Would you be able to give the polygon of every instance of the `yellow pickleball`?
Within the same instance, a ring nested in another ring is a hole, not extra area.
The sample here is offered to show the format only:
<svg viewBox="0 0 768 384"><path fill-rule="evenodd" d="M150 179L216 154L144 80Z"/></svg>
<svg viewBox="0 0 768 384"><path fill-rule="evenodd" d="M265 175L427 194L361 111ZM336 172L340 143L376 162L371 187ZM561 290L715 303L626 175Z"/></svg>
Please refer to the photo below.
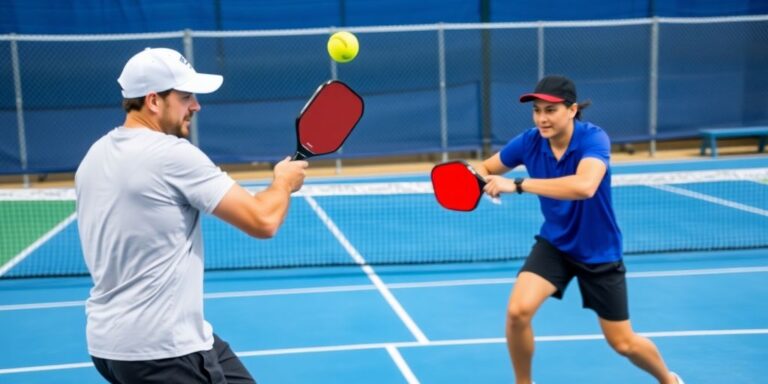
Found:
<svg viewBox="0 0 768 384"><path fill-rule="evenodd" d="M341 63L346 63L352 61L357 56L359 49L359 44L357 38L351 32L341 31L333 34L329 39L327 45L327 49L330 56L334 61Z"/></svg>

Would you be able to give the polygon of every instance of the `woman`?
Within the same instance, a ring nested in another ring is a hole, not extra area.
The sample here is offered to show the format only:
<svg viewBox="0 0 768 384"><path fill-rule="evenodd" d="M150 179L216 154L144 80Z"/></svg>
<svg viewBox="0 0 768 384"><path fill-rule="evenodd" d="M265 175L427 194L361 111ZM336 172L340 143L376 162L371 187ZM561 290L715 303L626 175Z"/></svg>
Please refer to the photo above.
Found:
<svg viewBox="0 0 768 384"><path fill-rule="evenodd" d="M542 303L550 296L560 299L569 283L575 276L578 280L584 307L596 311L605 338L614 350L664 384L683 383L679 376L669 371L655 345L648 339L634 333L629 320L625 273L622 257L622 236L612 209L610 165L610 139L600 127L580 120L581 112L590 102L577 103L576 88L571 80L562 76L547 76L538 83L534 92L520 96L520 103L533 102L533 119L536 126L514 138L497 153L483 162L478 171L488 178L484 191L494 197L502 193L531 193L539 196L541 210L545 219L531 252L520 271L509 300L506 331L508 347L518 384L531 384L531 364L535 340L530 322ZM525 165L530 177L511 180L500 176L519 165Z"/></svg>

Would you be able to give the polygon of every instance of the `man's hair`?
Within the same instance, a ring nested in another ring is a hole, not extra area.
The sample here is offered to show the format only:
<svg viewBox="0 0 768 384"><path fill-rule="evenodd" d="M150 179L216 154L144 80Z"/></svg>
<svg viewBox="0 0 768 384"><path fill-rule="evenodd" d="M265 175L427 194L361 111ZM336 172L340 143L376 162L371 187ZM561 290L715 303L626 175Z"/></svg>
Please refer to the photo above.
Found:
<svg viewBox="0 0 768 384"><path fill-rule="evenodd" d="M125 112L128 113L133 110L140 111L144 105L146 96L147 95L135 98L125 98L122 102L122 106ZM167 91L158 92L159 96L164 99L171 93L172 89Z"/></svg>

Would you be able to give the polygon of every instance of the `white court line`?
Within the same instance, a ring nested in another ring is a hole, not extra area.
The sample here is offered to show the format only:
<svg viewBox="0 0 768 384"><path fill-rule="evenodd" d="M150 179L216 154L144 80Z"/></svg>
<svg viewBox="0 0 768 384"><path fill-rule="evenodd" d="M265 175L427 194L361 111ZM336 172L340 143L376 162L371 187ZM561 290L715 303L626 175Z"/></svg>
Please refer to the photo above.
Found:
<svg viewBox="0 0 768 384"><path fill-rule="evenodd" d="M358 251L354 247L330 218L327 214L311 196L307 195L304 197L311 207L334 236L340 243L376 287L401 320L420 343L425 343L429 341L425 335L397 300L386 285L369 265Z"/></svg>
<svg viewBox="0 0 768 384"><path fill-rule="evenodd" d="M768 211L755 207L724 199L701 193L668 185L647 185L650 187L684 196L693 198L724 206L764 216L768 216Z"/></svg>
<svg viewBox="0 0 768 384"><path fill-rule="evenodd" d="M370 291L377 290L376 285L351 285L347 286L338 286L260 290L209 293L204 295L205 299L244 298L251 297L287 295L318 294L359 291ZM694 276L755 273L763 273L768 272L768 266L755 266L753 267L741 267L659 271L635 272L627 273L627 278L644 278L667 277ZM394 283L386 285L390 290L397 289L412 289L484 285L502 285L515 283L516 278L491 278L485 279L448 280L424 282ZM0 305L0 311L27 310L84 306L85 301L63 301L57 302Z"/></svg>
<svg viewBox="0 0 768 384"><path fill-rule="evenodd" d="M672 159L657 159L637 160L617 162L610 165L612 169L641 166L654 168L659 165L666 165L683 164L687 165L694 164L704 164L709 166L713 163L720 163L739 162L745 160L764 160L764 155L744 154L746 155L729 155L727 159L710 157L705 159L698 158Z"/></svg>
<svg viewBox="0 0 768 384"><path fill-rule="evenodd" d="M506 344L506 338L482 338L480 339L458 339L431 341L424 343L411 341L405 342L358 344L296 348L290 348L266 350L247 351L235 353L241 358L248 357L269 356L293 354L319 353L362 350L383 349L388 350L398 348L413 348L494 344ZM768 329L762 328L752 329L698 330L682 331L637 332L642 336L654 338L701 337L751 335L768 335ZM0 369L0 375L18 373L71 369L92 367L92 362L77 363L10 368ZM557 342L603 340L603 334L584 334L580 335L535 336L535 342Z"/></svg>
<svg viewBox="0 0 768 384"><path fill-rule="evenodd" d="M425 288L448 287L482 285L491 285L510 284L515 282L517 278L488 278L486 279L450 280L422 282L396 283L388 284L389 288L394 289L404 289Z"/></svg>
<svg viewBox="0 0 768 384"><path fill-rule="evenodd" d="M635 272L627 273L628 278L670 277L687 276L713 275L730 274L759 273L768 272L768 266L756 266L752 267L737 267L725 268L703 269L684 270L662 271Z"/></svg>
<svg viewBox="0 0 768 384"><path fill-rule="evenodd" d="M76 219L76 213L73 213L66 218L45 234L9 261L0 267L0 276L4 275L9 270L19 263L50 239L61 231L73 221Z"/></svg>
<svg viewBox="0 0 768 384"><path fill-rule="evenodd" d="M326 293L345 292L375 290L376 286L366 285L352 285L348 286L335 286L321 287L299 288L276 289L268 290L262 290L240 291L226 292L208 293L204 295L205 299L235 298L244 297L269 296L289 295L300 294Z"/></svg>
<svg viewBox="0 0 768 384"><path fill-rule="evenodd" d="M267 296L325 293L346 292L375 290L377 287L370 285L356 285L354 286L340 286L280 289L268 290L260 290L240 291L209 293L204 295L204 299L214 299L237 298ZM85 305L85 301L65 301L61 302L36 303L24 304L0 305L0 311L9 311L18 310L75 307Z"/></svg>
<svg viewBox="0 0 768 384"><path fill-rule="evenodd" d="M23 373L34 372L47 371L60 370L73 369L86 368L93 367L93 364L89 362L85 362L81 363L64 364L50 365L38 366L22 367L14 368L0 369L0 375L6 374Z"/></svg>
<svg viewBox="0 0 768 384"><path fill-rule="evenodd" d="M408 384L420 384L419 380L417 379L409 366L400 353L397 348L391 345L386 346L386 350L395 363L406 380Z"/></svg>
<svg viewBox="0 0 768 384"><path fill-rule="evenodd" d="M25 304L18 304L4 305L0 306L0 311L32 310L41 309L59 308L72 307L79 307L85 305L85 301L64 301L60 302L35 303Z"/></svg>

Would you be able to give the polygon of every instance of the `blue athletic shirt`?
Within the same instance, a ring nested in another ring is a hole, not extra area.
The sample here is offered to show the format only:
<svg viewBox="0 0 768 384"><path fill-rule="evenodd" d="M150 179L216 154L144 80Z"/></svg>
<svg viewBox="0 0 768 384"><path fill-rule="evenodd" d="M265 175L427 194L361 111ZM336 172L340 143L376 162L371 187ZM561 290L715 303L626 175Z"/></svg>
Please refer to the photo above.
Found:
<svg viewBox="0 0 768 384"><path fill-rule="evenodd" d="M589 157L598 159L605 163L607 168L605 175L593 197L585 200L560 200L539 196L541 210L545 220L541 227L539 235L577 262L592 264L619 261L622 257L622 234L617 224L612 205L611 189L610 154L610 140L607 134L599 127L593 124L575 120L573 135L566 151L558 162L549 146L549 140L541 137L537 128L531 128L509 141L500 152L502 164L511 169L523 164L531 178L544 179L574 175L581 160Z"/></svg>

